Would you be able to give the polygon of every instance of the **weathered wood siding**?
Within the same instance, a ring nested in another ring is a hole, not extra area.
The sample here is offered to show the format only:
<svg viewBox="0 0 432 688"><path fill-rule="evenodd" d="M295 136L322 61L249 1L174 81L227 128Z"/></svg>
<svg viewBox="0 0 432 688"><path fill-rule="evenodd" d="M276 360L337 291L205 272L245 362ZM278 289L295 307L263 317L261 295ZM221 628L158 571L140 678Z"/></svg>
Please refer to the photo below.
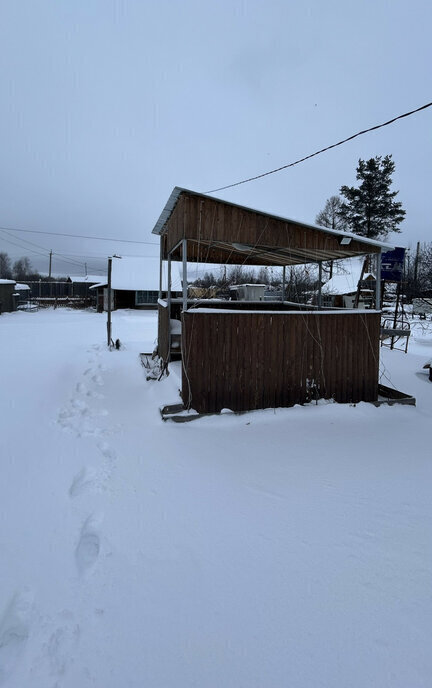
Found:
<svg viewBox="0 0 432 688"><path fill-rule="evenodd" d="M182 314L184 359L182 389L183 401L202 413L217 412L226 407L234 411L274 407L285 407L319 398L332 398L339 402L376 401L378 390L379 342L380 315L376 313L259 313L198 312L191 310Z"/></svg>
<svg viewBox="0 0 432 688"><path fill-rule="evenodd" d="M379 247L369 246L365 250L365 244L352 238L349 246L341 245L338 237L299 223L272 216L250 209L234 206L227 202L209 197L205 197L185 191L180 194L176 205L166 225L162 241L162 259L167 259L168 253L175 248L182 239L188 239L188 260L193 262L265 265L275 265L275 256L265 256L263 252L259 255L233 251L233 243L272 248L277 247L289 248L295 257L296 250L301 249L301 257L292 264L342 258L355 254L374 253L379 252ZM180 260L182 255L180 246L172 254L173 260ZM280 264L290 264L289 260L285 257ZM304 252L309 256L308 260L304 260Z"/></svg>
<svg viewBox="0 0 432 688"><path fill-rule="evenodd" d="M158 304L158 355L166 362L168 362L170 345L170 322L169 309Z"/></svg>

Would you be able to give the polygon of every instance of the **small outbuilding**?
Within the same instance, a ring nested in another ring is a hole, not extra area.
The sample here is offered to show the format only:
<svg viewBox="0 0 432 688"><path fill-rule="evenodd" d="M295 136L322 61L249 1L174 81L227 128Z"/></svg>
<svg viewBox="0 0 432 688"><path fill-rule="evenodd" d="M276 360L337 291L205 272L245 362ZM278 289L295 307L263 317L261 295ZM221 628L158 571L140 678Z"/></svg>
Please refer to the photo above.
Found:
<svg viewBox="0 0 432 688"><path fill-rule="evenodd" d="M380 326L380 309L349 308L339 309L325 307L319 292L316 306L289 302L243 301L212 301L196 303L187 299L187 262L283 267L282 293L285 293L285 267L315 263L318 267L319 284L322 284L322 262L371 255L376 262L376 274L374 304L380 304L380 253L389 245L349 233L311 225L239 205L182 188L175 187L153 230L160 238L160 276L163 263L167 261L168 283L167 299L159 299L158 352L165 366L170 362L175 321L182 360L182 397L185 408L192 408L201 413L218 412L225 408L238 412L253 409L287 406L322 398L343 402L376 401L378 397ZM182 261L183 298L175 299L171 292L172 261Z"/></svg>
<svg viewBox="0 0 432 688"><path fill-rule="evenodd" d="M231 299L239 301L264 301L265 294L267 287L263 284L240 284L238 285L230 286Z"/></svg>
<svg viewBox="0 0 432 688"><path fill-rule="evenodd" d="M4 279L0 279L0 314L4 312L11 312L16 310L18 300L19 296L15 290L16 284L16 280Z"/></svg>
<svg viewBox="0 0 432 688"><path fill-rule="evenodd" d="M334 274L322 287L322 305L337 308L354 308L357 297L359 307L369 308L373 304L375 289L375 277L370 273L363 274L363 260L355 260L343 261L339 268L339 274Z"/></svg>

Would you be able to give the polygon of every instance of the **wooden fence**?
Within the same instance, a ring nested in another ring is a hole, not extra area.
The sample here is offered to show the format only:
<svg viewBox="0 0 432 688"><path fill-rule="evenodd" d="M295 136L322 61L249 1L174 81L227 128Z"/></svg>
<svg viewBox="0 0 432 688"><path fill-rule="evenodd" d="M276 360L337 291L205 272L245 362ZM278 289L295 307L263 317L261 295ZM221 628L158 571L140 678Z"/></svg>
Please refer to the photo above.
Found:
<svg viewBox="0 0 432 688"><path fill-rule="evenodd" d="M217 412L226 407L236 412L253 409L290 406L320 398L331 398L339 402L375 401L378 393L379 341L380 315L375 312L331 312L325 311L300 313L207 311L193 309L182 313L182 329L184 358L182 388L183 402L202 413Z"/></svg>

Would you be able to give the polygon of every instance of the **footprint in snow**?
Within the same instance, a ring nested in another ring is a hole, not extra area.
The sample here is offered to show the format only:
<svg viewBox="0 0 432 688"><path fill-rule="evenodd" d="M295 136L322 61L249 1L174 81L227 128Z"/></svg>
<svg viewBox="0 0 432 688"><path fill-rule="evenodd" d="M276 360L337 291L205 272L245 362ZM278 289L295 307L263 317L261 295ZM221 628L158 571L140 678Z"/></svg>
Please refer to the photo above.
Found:
<svg viewBox="0 0 432 688"><path fill-rule="evenodd" d="M90 398L97 399L103 399L104 397L104 395L94 391L90 390L86 392L86 396Z"/></svg>
<svg viewBox="0 0 432 688"><path fill-rule="evenodd" d="M83 467L80 472L76 474L70 486L69 491L69 495L72 499L78 496L88 489L89 489L96 485L97 481L97 477L96 473L93 469L89 468Z"/></svg>
<svg viewBox="0 0 432 688"><path fill-rule="evenodd" d="M100 386L103 386L104 384L104 383L100 375L98 374L96 374L92 376L92 382Z"/></svg>
<svg viewBox="0 0 432 688"><path fill-rule="evenodd" d="M29 619L33 604L33 600L32 595L28 590L20 594L15 594L10 601L3 614L0 620L0 685L3 685L14 672L26 645L29 635Z"/></svg>
<svg viewBox="0 0 432 688"><path fill-rule="evenodd" d="M98 448L104 457L112 461L116 459L117 458L117 454L116 453L107 442L103 441L102 441L97 444Z"/></svg>
<svg viewBox="0 0 432 688"><path fill-rule="evenodd" d="M76 386L76 392L79 393L84 394L87 392L87 388L86 387L82 382L78 382Z"/></svg>
<svg viewBox="0 0 432 688"><path fill-rule="evenodd" d="M77 411L82 414L84 414L88 412L88 408L87 404L83 401L77 398L73 398L71 401L71 406Z"/></svg>
<svg viewBox="0 0 432 688"><path fill-rule="evenodd" d="M67 666L80 639L80 629L79 625L73 622L73 613L68 613L71 618L70 622L63 624L56 628L50 637L46 647L46 651L49 659L50 669L52 675L63 676L66 672Z"/></svg>
<svg viewBox="0 0 432 688"><path fill-rule="evenodd" d="M75 558L79 573L84 574L94 566L98 558L100 551L100 537L99 528L101 519L94 516L89 516L82 527L78 544L75 551Z"/></svg>

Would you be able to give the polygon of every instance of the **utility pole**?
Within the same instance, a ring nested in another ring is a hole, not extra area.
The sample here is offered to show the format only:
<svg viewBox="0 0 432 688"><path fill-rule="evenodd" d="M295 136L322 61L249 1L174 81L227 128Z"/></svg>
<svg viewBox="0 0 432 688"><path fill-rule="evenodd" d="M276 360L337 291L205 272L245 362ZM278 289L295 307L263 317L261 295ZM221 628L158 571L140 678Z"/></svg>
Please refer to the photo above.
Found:
<svg viewBox="0 0 432 688"><path fill-rule="evenodd" d="M52 268L52 250L50 250L49 257L49 278L51 278Z"/></svg>
<svg viewBox="0 0 432 688"><path fill-rule="evenodd" d="M414 288L416 293L416 297L418 294L418 266L419 260L420 246L420 242L417 242L416 254L415 258L414 271Z"/></svg>
<svg viewBox="0 0 432 688"><path fill-rule="evenodd" d="M111 287L112 262L112 258L110 256L108 259L108 280L107 295L108 299L107 310L108 315L107 318L107 344L110 349L112 339L111 334L111 296L112 292Z"/></svg>

